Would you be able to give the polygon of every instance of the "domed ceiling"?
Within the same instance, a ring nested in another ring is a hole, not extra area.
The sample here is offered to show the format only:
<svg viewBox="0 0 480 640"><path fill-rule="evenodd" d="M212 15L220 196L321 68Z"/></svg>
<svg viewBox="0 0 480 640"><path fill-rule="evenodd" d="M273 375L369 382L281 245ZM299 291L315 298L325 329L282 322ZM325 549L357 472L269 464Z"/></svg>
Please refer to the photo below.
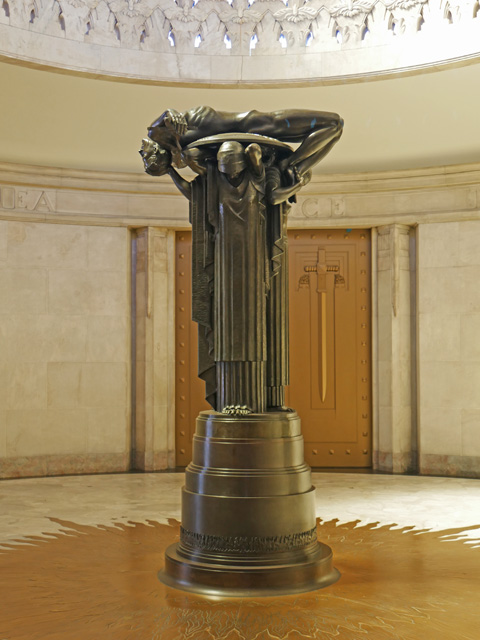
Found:
<svg viewBox="0 0 480 640"><path fill-rule="evenodd" d="M127 78L149 82L220 85L249 85L266 86L282 83L332 82L416 70L435 65L468 60L477 57L480 34L479 0L3 0L0 6L0 51L3 56L32 63L95 75Z"/></svg>

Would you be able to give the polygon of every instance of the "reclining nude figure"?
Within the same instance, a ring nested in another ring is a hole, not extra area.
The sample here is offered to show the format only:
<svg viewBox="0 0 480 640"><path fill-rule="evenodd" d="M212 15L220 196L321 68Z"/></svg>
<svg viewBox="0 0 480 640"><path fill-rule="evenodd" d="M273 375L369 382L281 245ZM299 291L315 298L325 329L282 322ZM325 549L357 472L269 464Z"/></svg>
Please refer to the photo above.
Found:
<svg viewBox="0 0 480 640"><path fill-rule="evenodd" d="M247 133L268 136L289 143L300 143L299 147L287 158L281 161L279 167L281 171L296 175L296 180L291 176L291 183L295 182L326 156L342 135L344 121L335 113L297 109L283 110L265 113L254 110L241 113L217 111L207 106L200 106L184 112L168 109L148 127L148 137L160 147L159 152L167 151L162 164L166 173L171 162L178 168L188 165L198 173L198 167L192 165L189 157L181 152L186 146L202 138L224 133Z"/></svg>

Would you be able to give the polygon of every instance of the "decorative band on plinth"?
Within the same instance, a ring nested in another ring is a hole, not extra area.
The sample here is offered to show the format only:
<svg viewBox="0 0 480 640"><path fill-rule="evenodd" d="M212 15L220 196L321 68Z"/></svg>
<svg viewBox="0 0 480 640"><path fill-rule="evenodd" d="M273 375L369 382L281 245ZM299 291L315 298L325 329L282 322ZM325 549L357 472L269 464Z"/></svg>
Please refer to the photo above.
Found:
<svg viewBox="0 0 480 640"><path fill-rule="evenodd" d="M292 534L263 537L253 536L222 536L197 533L189 531L182 527L180 528L180 542L182 546L201 551L212 552L227 553L256 554L296 550L305 548L317 541L317 536L316 527L304 532Z"/></svg>
<svg viewBox="0 0 480 640"><path fill-rule="evenodd" d="M285 438L301 435L301 422L296 412L269 412L257 414L253 413L248 415L238 417L211 411L201 411L196 420L196 436L207 438L243 439L256 438L264 438L268 439Z"/></svg>

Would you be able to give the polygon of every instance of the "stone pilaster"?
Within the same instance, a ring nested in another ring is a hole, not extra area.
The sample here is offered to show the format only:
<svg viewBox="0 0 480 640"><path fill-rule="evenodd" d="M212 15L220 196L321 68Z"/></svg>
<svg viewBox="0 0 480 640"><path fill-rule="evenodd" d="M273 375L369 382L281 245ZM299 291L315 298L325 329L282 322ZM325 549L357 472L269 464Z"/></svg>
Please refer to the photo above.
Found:
<svg viewBox="0 0 480 640"><path fill-rule="evenodd" d="M410 227L400 223L379 227L377 238L377 287L376 296L377 318L377 334L376 338L377 352L377 406L375 432L374 468L381 471L397 473L406 473L412 470L415 464L414 415L412 409L412 355L410 244Z"/></svg>
<svg viewBox="0 0 480 640"><path fill-rule="evenodd" d="M174 324L174 231L151 227L138 229L134 243L134 294L135 320L133 327L134 361L134 382L132 390L134 396L133 467L138 470L153 471L175 467L174 444L175 440L174 425L174 359L175 355Z"/></svg>

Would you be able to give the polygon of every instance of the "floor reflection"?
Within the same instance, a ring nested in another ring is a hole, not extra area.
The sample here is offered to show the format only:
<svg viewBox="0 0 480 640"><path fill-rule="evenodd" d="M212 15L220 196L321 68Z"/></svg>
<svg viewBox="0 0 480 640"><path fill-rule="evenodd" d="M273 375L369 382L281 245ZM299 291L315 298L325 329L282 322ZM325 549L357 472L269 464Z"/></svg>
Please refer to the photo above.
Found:
<svg viewBox="0 0 480 640"><path fill-rule="evenodd" d="M166 525L155 522L91 526L52 518L61 527L60 532L28 537L0 547L0 639L5 640L94 640L109 638L117 640L298 640L308 638L354 640L373 638L377 640L451 640L455 639L478 640L480 625L480 526L440 531L432 531L357 523L318 522L318 538L332 547L336 565L342 575L339 582L323 590L300 595L252 599L208 599L170 589L159 582L156 575L163 562L163 550L178 538L179 525L175 520ZM478 541L461 538L466 529L478 529Z"/></svg>

